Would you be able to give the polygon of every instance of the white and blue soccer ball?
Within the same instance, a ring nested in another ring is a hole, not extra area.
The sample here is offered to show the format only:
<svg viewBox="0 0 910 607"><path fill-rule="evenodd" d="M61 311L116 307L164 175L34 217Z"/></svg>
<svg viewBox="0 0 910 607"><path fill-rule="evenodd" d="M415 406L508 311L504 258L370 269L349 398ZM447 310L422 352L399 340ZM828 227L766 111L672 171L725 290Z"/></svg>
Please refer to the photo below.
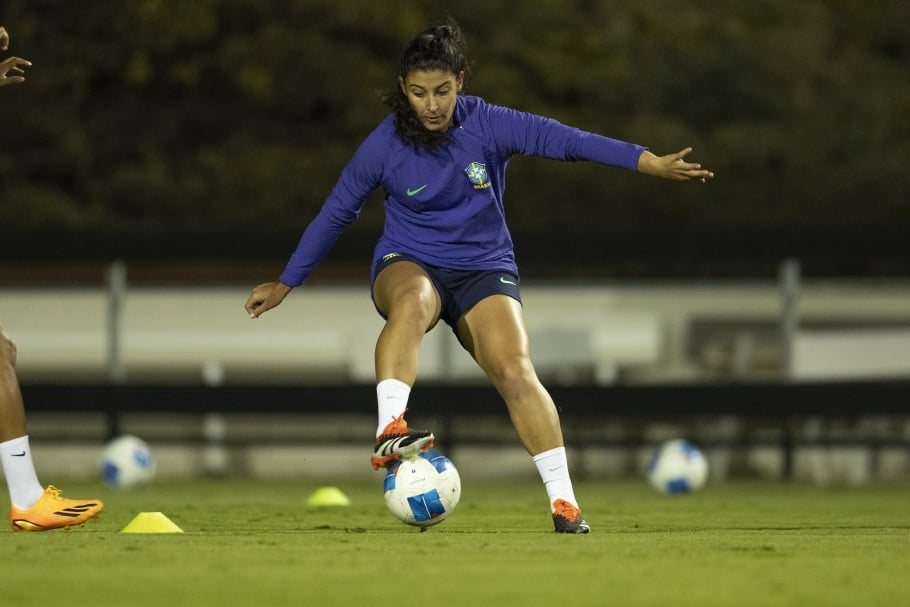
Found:
<svg viewBox="0 0 910 607"><path fill-rule="evenodd" d="M389 469L384 480L384 498L387 506L394 516L406 524L424 528L440 523L448 517L458 504L461 494L461 484L459 474L453 463L439 452L428 450L415 457L395 462Z"/></svg>
<svg viewBox="0 0 910 607"><path fill-rule="evenodd" d="M701 489L707 482L709 470L708 462L705 456L694 444L682 439L675 439L664 442L654 451L647 469L647 476L652 486L658 491L665 494L687 494Z"/></svg>
<svg viewBox="0 0 910 607"><path fill-rule="evenodd" d="M101 476L103 481L110 486L118 488L132 488L147 484L153 480L156 470L156 463L148 444L138 437L131 435L122 435L111 440L103 448L100 460Z"/></svg>

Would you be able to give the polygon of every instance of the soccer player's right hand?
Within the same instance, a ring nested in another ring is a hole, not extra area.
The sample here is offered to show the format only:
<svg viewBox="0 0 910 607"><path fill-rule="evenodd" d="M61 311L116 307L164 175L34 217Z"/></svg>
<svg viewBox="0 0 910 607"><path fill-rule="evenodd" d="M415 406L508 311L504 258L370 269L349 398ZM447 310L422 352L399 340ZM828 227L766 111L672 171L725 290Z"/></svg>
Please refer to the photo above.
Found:
<svg viewBox="0 0 910 607"><path fill-rule="evenodd" d="M255 287L247 300L244 307L251 319L257 318L266 311L279 305L293 288L279 282L262 283Z"/></svg>

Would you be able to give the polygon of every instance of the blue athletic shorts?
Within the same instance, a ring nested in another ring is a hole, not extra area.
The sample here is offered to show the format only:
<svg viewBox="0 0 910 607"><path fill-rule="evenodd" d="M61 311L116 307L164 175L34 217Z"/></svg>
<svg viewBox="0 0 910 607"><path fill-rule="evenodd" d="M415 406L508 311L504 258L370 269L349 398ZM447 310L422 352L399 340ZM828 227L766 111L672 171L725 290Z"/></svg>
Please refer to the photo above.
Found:
<svg viewBox="0 0 910 607"><path fill-rule="evenodd" d="M440 318L454 330L459 319L482 299L495 294L503 294L513 298L520 303L519 277L510 271L498 270L456 270L441 268L429 265L409 254L395 254L385 256L376 263L372 273L373 281L384 268L396 262L407 261L414 263L421 267L432 281L441 300ZM384 314L377 307L377 311L385 318Z"/></svg>

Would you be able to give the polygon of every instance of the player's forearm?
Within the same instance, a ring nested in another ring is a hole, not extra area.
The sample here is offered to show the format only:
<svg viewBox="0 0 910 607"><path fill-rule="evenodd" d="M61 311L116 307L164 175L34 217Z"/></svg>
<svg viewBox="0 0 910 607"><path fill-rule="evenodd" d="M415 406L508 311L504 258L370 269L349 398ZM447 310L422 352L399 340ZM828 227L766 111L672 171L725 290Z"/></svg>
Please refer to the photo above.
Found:
<svg viewBox="0 0 910 607"><path fill-rule="evenodd" d="M659 157L648 150L643 150L639 157L637 168L638 172L641 173L653 176L663 176L662 168L659 163Z"/></svg>

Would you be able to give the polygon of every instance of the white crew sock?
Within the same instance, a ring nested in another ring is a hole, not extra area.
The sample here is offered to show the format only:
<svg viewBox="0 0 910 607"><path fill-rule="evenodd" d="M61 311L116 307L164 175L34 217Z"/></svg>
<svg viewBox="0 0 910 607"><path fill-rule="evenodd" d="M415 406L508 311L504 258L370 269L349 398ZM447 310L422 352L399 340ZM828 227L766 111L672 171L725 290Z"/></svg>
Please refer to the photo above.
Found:
<svg viewBox="0 0 910 607"><path fill-rule="evenodd" d="M377 438L381 435L387 424L396 418L404 414L407 408L407 404L411 389L410 385L395 379L387 379L377 383L378 417L378 424L376 432Z"/></svg>
<svg viewBox="0 0 910 607"><path fill-rule="evenodd" d="M534 461L536 465L547 492L551 509L553 511L553 503L558 499L563 499L578 507L571 481L567 461L565 447L558 447L533 456Z"/></svg>
<svg viewBox="0 0 910 607"><path fill-rule="evenodd" d="M0 459L8 487L11 503L19 509L26 509L32 507L44 493L44 489L38 481L31 454L28 435L0 443Z"/></svg>

